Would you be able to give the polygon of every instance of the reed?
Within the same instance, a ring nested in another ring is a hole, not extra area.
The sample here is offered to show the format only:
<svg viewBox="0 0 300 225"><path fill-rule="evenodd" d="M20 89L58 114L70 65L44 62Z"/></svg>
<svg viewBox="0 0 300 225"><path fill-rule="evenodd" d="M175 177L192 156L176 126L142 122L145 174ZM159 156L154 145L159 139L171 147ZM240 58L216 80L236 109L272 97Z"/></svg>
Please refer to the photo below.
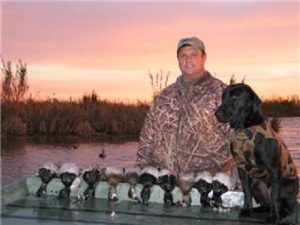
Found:
<svg viewBox="0 0 300 225"><path fill-rule="evenodd" d="M36 100L30 99L23 102L2 102L2 113L1 117L2 125L2 135L6 136L15 135L73 135L83 137L88 137L100 134L138 135L141 129L146 114L149 108L149 104L144 102L139 102L132 104L126 104L122 102L114 102L107 100L88 101L84 98L80 101L70 101L48 100Z"/></svg>
<svg viewBox="0 0 300 225"><path fill-rule="evenodd" d="M299 96L295 95L287 97L273 97L268 99L264 99L262 105L262 111L263 111L265 115L272 117L295 117L300 116L300 100Z"/></svg>
<svg viewBox="0 0 300 225"><path fill-rule="evenodd" d="M147 102L138 101L135 103L126 103L100 99L95 91L85 95L79 100L61 101L57 99L36 100L31 97L25 98L28 89L26 73L26 65L20 61L16 68L15 72L13 72L10 61L6 64L2 58L2 82L1 105L1 137L13 136L54 135L72 135L80 137L90 137L104 134L107 135L139 135L141 129L150 106ZM263 100L262 109L267 116L300 116L300 101L298 96L283 98L281 97ZM168 84L169 72L165 74L162 70L158 73L154 74L149 73L152 89L153 87L153 101L161 91Z"/></svg>
<svg viewBox="0 0 300 225"><path fill-rule="evenodd" d="M152 99L154 102L156 98L164 88L168 86L169 76L170 76L170 72L169 70L166 74L163 70L161 70L155 74L149 72L150 82L152 89Z"/></svg>
<svg viewBox="0 0 300 225"><path fill-rule="evenodd" d="M141 129L147 112L150 106L147 102L139 102L130 104L122 102L116 102L108 100L100 100L95 93L93 98L83 96L81 101L60 101L55 99L41 100L28 99L22 102L16 102L6 101L1 103L1 128L2 136L35 135L74 135L80 137L90 137L98 135L139 135ZM284 98L280 97L263 100L262 109L266 116L279 117L300 116L300 103L298 95Z"/></svg>

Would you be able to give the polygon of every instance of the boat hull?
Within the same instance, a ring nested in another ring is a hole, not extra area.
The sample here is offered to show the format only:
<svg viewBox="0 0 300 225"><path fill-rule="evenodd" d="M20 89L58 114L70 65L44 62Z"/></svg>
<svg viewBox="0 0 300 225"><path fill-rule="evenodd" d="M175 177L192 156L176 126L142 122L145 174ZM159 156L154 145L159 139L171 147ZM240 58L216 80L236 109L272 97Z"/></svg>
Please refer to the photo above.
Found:
<svg viewBox="0 0 300 225"><path fill-rule="evenodd" d="M89 200L76 200L76 196L85 190L87 184L82 184L77 192L71 193L71 200L58 199L56 192L60 190L63 186L58 179L52 181L47 188L47 198L36 198L35 193L41 183L37 177L27 177L15 183L3 186L2 191L1 220L2 224L22 225L49 224L74 224L78 225L93 224L107 224L136 225L140 224L147 225L159 224L168 225L186 224L193 225L213 225L231 225L246 224L244 225L264 224L264 216L256 216L252 218L239 218L238 213L238 207L233 208L228 212L221 213L208 209L203 209L198 205L197 192L192 192L193 199L195 202L191 207L185 208L174 206L167 206L163 204L163 192L160 187L155 185L152 193L151 200L147 206L142 204L130 201L127 195L129 185L125 183L118 184L118 192L120 201L116 203L107 200L108 188L108 184L104 182L99 183L96 189L96 198ZM174 190L174 197L180 200L180 194ZM139 194L142 188L139 184L137 190ZM298 204L298 218L300 208Z"/></svg>

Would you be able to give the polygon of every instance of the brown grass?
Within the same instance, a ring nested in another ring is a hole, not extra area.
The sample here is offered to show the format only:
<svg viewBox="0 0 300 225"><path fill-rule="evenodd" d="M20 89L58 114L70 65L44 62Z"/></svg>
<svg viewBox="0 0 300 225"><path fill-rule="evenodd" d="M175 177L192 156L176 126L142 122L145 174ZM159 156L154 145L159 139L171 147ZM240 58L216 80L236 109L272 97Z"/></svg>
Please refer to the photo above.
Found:
<svg viewBox="0 0 300 225"><path fill-rule="evenodd" d="M144 102L138 102L134 104L126 104L122 102L115 102L107 100L99 100L96 94L92 93L91 95L86 95L79 101L61 101L54 99L50 99L41 101L30 99L23 102L2 102L1 109L2 109L1 120L2 136L45 135L72 135L80 137L91 137L104 134L107 135L139 135L144 119L149 108L149 104ZM298 95L293 97L265 99L262 105L263 112L268 116L277 117L300 116L300 103Z"/></svg>
<svg viewBox="0 0 300 225"><path fill-rule="evenodd" d="M24 102L3 102L1 119L2 123L2 135L40 135L73 135L83 137L88 137L100 134L111 134L134 135L138 135L142 126L146 114L149 108L149 104L141 102L133 104L125 104L121 102L117 103L106 100L99 100L85 97L80 101L67 101L49 100L39 101L31 99Z"/></svg>
<svg viewBox="0 0 300 225"><path fill-rule="evenodd" d="M264 113L268 116L277 117L289 117L300 116L300 101L299 96L295 95L294 96L286 97L275 97L263 100L262 109Z"/></svg>

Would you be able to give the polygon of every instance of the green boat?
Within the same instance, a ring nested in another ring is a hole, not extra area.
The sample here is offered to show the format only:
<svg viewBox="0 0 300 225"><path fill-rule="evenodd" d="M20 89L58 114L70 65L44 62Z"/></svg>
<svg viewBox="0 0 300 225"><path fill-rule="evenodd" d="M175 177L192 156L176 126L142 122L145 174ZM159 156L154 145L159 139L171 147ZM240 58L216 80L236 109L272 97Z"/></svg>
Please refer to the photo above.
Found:
<svg viewBox="0 0 300 225"><path fill-rule="evenodd" d="M63 225L68 225L72 224L81 225L91 224L128 225L178 225L197 225L220 225L236 225L240 224L246 225L265 224L263 216L251 218L239 218L238 213L238 207L231 208L230 212L218 212L211 209L204 209L199 206L199 195L196 189L192 189L191 193L192 199L192 206L184 208L176 206L167 206L163 204L163 191L159 186L154 185L151 190L151 195L148 206L130 200L127 195L129 186L126 182L118 185L117 189L119 200L118 202L111 202L107 200L108 190L108 184L105 182L100 182L96 188L95 199L89 200L80 200L79 196L88 186L84 183L79 187L77 191L71 193L70 201L57 198L57 192L64 187L58 178L54 179L48 184L47 191L47 196L44 198L38 198L34 195L42 183L38 177L31 176L14 183L2 186L1 211L1 224L6 225L34 225L41 224L46 225L50 224ZM179 200L181 197L180 189L176 188L172 193L175 201ZM142 186L138 184L137 189L138 195L141 192ZM297 209L299 218L300 207L298 203Z"/></svg>

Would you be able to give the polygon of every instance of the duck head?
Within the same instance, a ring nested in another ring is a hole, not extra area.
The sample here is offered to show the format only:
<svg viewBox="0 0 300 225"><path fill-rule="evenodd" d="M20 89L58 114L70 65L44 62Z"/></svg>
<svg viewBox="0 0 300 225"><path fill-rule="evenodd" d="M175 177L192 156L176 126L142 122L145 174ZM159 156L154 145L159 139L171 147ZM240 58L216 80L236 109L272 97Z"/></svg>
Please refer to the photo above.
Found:
<svg viewBox="0 0 300 225"><path fill-rule="evenodd" d="M153 167L145 167L142 171L140 176L139 181L143 186L141 193L142 202L145 204L148 204L151 194L151 187L157 182L158 178L158 173L159 173L158 169L157 169Z"/></svg>

